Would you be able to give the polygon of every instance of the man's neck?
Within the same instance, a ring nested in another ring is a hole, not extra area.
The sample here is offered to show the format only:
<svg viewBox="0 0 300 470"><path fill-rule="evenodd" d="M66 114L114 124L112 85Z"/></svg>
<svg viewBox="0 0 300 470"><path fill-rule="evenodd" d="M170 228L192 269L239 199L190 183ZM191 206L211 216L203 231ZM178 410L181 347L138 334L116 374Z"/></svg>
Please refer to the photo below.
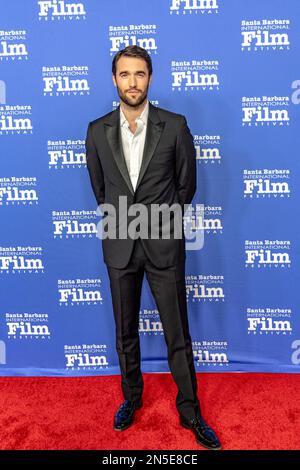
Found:
<svg viewBox="0 0 300 470"><path fill-rule="evenodd" d="M120 106L125 117L129 123L134 123L136 118L140 116L148 102L148 98L146 98L142 104L137 108L132 107L121 101L120 102Z"/></svg>

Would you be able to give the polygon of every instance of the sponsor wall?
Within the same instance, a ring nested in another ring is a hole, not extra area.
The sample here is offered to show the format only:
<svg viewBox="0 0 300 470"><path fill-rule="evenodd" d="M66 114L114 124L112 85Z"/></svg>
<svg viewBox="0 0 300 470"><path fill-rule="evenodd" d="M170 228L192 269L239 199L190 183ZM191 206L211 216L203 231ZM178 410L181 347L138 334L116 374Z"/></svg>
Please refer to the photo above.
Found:
<svg viewBox="0 0 300 470"><path fill-rule="evenodd" d="M1 221L0 254L1 298L0 321L0 375L99 375L120 373L115 348L115 331L107 270L103 262L101 241L97 236L97 225L100 221L86 166L85 139L88 122L116 108L119 102L111 77L111 64L114 53L132 43L147 49L152 58L154 72L149 98L154 105L185 115L194 138L197 163L197 192L184 221L204 240L200 247L192 243L187 247L186 280L190 327L193 343L196 370L206 372L251 371L282 372L300 372L300 330L298 286L299 280L299 215L300 73L300 0L171 0L90 0L74 1L1 0L0 43L0 201ZM143 372L168 372L165 342L158 312L145 277L140 315L140 331ZM201 207L205 217L196 218Z"/></svg>

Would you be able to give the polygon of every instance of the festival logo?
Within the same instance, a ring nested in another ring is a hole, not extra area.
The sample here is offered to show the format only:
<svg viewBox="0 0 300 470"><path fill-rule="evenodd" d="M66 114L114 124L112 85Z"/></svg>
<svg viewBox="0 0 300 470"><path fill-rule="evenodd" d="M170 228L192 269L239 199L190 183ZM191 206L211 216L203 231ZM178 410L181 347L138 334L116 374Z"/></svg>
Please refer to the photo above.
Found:
<svg viewBox="0 0 300 470"><path fill-rule="evenodd" d="M27 34L26 30L0 30L0 61L13 61L28 60L27 39Z"/></svg>
<svg viewBox="0 0 300 470"><path fill-rule="evenodd" d="M88 80L89 76L89 70L88 66L68 66L65 65L61 66L55 66L51 67L45 66L42 67L43 95L51 97L58 96L81 96L90 95L90 89Z"/></svg>
<svg viewBox="0 0 300 470"><path fill-rule="evenodd" d="M49 169L54 170L59 170L73 168L86 168L86 163L85 140L76 139L76 140L68 139L63 140L48 140L47 143L48 161L48 165Z"/></svg>
<svg viewBox="0 0 300 470"><path fill-rule="evenodd" d="M291 308L272 308L268 307L258 308L252 308L248 307L246 310L247 322L248 323L247 328L248 334L257 335L283 335L292 334L292 328L291 324L292 310Z"/></svg>
<svg viewBox="0 0 300 470"><path fill-rule="evenodd" d="M170 5L170 10L169 8L170 15L189 15L194 14L198 15L209 14L215 14L219 13L219 0L171 0Z"/></svg>
<svg viewBox="0 0 300 470"><path fill-rule="evenodd" d="M222 160L221 139L220 135L199 135L195 134L194 137L194 144L196 151L196 161L203 164L221 164Z"/></svg>
<svg viewBox="0 0 300 470"><path fill-rule="evenodd" d="M22 273L31 274L44 273L43 254L42 247L38 246L10 246L8 247L0 246L0 274L24 274Z"/></svg>
<svg viewBox="0 0 300 470"><path fill-rule="evenodd" d="M193 233L198 235L198 243L196 247L197 248L193 248L192 243L188 249L199 249L203 247L204 241L204 236L207 235L223 234L223 227L222 220L223 210L222 206L205 206L202 204L195 204L190 204L186 211L184 215L184 222L185 234L190 231L192 235L188 235L188 238L192 237ZM201 239L200 237L201 233L203 235ZM186 225L187 227L190 230L186 230ZM202 242L200 247L200 241Z"/></svg>
<svg viewBox="0 0 300 470"><path fill-rule="evenodd" d="M243 169L244 193L244 198L284 198L289 198L291 193L289 184L290 176L290 169L252 169L254 170Z"/></svg>
<svg viewBox="0 0 300 470"><path fill-rule="evenodd" d="M109 25L109 40L111 45L110 50L110 56L114 55L120 50L128 46L136 45L143 48L147 50L148 54L157 54L157 24L129 24L127 25Z"/></svg>
<svg viewBox="0 0 300 470"><path fill-rule="evenodd" d="M206 366L210 368L220 367L224 367L228 366L229 362L228 355L227 356L228 342L226 341L206 341L193 341L193 351L195 366L199 368Z"/></svg>
<svg viewBox="0 0 300 470"><path fill-rule="evenodd" d="M53 233L54 238L58 239L58 238L62 239L94 237L96 236L97 230L98 217L96 211L88 210L69 210L67 211L52 211Z"/></svg>
<svg viewBox="0 0 300 470"><path fill-rule="evenodd" d="M209 91L219 90L219 85L220 85L218 76L219 66L219 60L195 60L171 60L172 91L190 91L211 90Z"/></svg>
<svg viewBox="0 0 300 470"><path fill-rule="evenodd" d="M44 313L5 313L5 320L7 328L7 335L8 339L36 340L36 339L41 340L50 339L51 335L50 330L48 324L48 314Z"/></svg>
<svg viewBox="0 0 300 470"><path fill-rule="evenodd" d="M291 257L290 259L291 244L290 240L245 240L245 268L263 268L276 269L291 268Z"/></svg>
<svg viewBox="0 0 300 470"><path fill-rule="evenodd" d="M66 371L102 371L108 369L109 365L107 356L108 352L108 348L106 344L83 344L79 345L65 345L64 349L66 364Z"/></svg>
<svg viewBox="0 0 300 470"><path fill-rule="evenodd" d="M98 305L103 303L102 279L58 279L58 300L60 306L67 306L67 307L91 305Z"/></svg>
<svg viewBox="0 0 300 470"><path fill-rule="evenodd" d="M76 1L69 2L65 0L41 0L37 2L38 6L38 17L39 21L63 21L74 20L72 21L85 20L86 16L85 6L83 2L74 2Z"/></svg>
<svg viewBox="0 0 300 470"><path fill-rule="evenodd" d="M290 101L290 96L259 96L249 97L245 96L241 98L242 116L242 126L245 127L259 126L261 127L288 126L290 123L289 111Z"/></svg>
<svg viewBox="0 0 300 470"><path fill-rule="evenodd" d="M192 303L199 302L225 302L224 283L224 276L220 275L208 275L198 274L194 275L190 274L186 276L186 285L187 301Z"/></svg>
<svg viewBox="0 0 300 470"><path fill-rule="evenodd" d="M242 35L241 48L242 51L281 51L290 49L289 33L290 31L290 19L274 19L270 20L266 19L257 19L253 20L241 20L241 37Z"/></svg>
<svg viewBox="0 0 300 470"><path fill-rule="evenodd" d="M143 336L163 336L163 328L159 313L157 309L147 309L145 308L140 310L139 323L139 334Z"/></svg>
<svg viewBox="0 0 300 470"><path fill-rule="evenodd" d="M18 105L0 104L0 135L24 135L33 134L32 116L32 109L30 105ZM2 94L5 93L6 87L2 87Z"/></svg>
<svg viewBox="0 0 300 470"><path fill-rule="evenodd" d="M0 206L3 205L23 206L28 205L37 205L39 201L37 190L37 177L16 177L12 176L8 177L0 178Z"/></svg>

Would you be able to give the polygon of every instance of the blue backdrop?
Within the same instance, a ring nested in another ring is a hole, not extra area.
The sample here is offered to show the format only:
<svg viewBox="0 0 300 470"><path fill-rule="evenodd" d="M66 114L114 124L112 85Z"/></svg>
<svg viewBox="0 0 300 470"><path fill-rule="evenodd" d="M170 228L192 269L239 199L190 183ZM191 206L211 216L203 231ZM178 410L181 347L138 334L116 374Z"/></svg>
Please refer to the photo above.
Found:
<svg viewBox="0 0 300 470"><path fill-rule="evenodd" d="M196 250L187 249L186 278L189 319L197 371L212 372L241 371L300 372L300 331L298 286L299 280L299 216L300 15L300 0L90 0L74 1L1 0L0 34L0 205L1 217L0 262L1 287L0 336L0 375L95 375L120 373L115 346L115 330L107 270L103 262L101 240L95 236L99 220L86 166L84 141L88 122L114 109L120 103L110 75L114 53L130 44L137 44L147 49L152 58L154 73L148 99L155 105L185 115L194 138L197 155L198 186L187 221L193 220L194 232L204 233L204 244ZM143 372L168 372L165 343L158 312L145 277L140 315ZM204 206L204 220L192 219L193 211Z"/></svg>

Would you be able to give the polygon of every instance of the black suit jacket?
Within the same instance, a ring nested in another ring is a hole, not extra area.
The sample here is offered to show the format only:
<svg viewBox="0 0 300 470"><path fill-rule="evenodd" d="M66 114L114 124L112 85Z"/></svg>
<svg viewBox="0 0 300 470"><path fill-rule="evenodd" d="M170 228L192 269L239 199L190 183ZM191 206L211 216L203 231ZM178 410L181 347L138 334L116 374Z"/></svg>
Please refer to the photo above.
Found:
<svg viewBox="0 0 300 470"><path fill-rule="evenodd" d="M132 186L123 152L122 145L120 123L120 105L113 111L89 123L86 138L86 152L87 166L93 191L98 204L107 203L113 204L118 215L119 209L119 196L127 196L128 206L138 203L144 204L150 210L151 204L168 204L178 203L182 206L190 203L196 190L196 158L193 138L184 116L155 106L149 100L149 110L145 143L140 171L135 192ZM171 237L167 239L141 238L144 249L153 264L158 268L162 268L174 265L186 257L184 231L181 239L172 238L172 230ZM130 238L104 238L102 241L103 259L106 264L118 268L124 268L128 263L133 249L134 239ZM134 217L128 216L128 225ZM175 227L171 223L171 230Z"/></svg>

